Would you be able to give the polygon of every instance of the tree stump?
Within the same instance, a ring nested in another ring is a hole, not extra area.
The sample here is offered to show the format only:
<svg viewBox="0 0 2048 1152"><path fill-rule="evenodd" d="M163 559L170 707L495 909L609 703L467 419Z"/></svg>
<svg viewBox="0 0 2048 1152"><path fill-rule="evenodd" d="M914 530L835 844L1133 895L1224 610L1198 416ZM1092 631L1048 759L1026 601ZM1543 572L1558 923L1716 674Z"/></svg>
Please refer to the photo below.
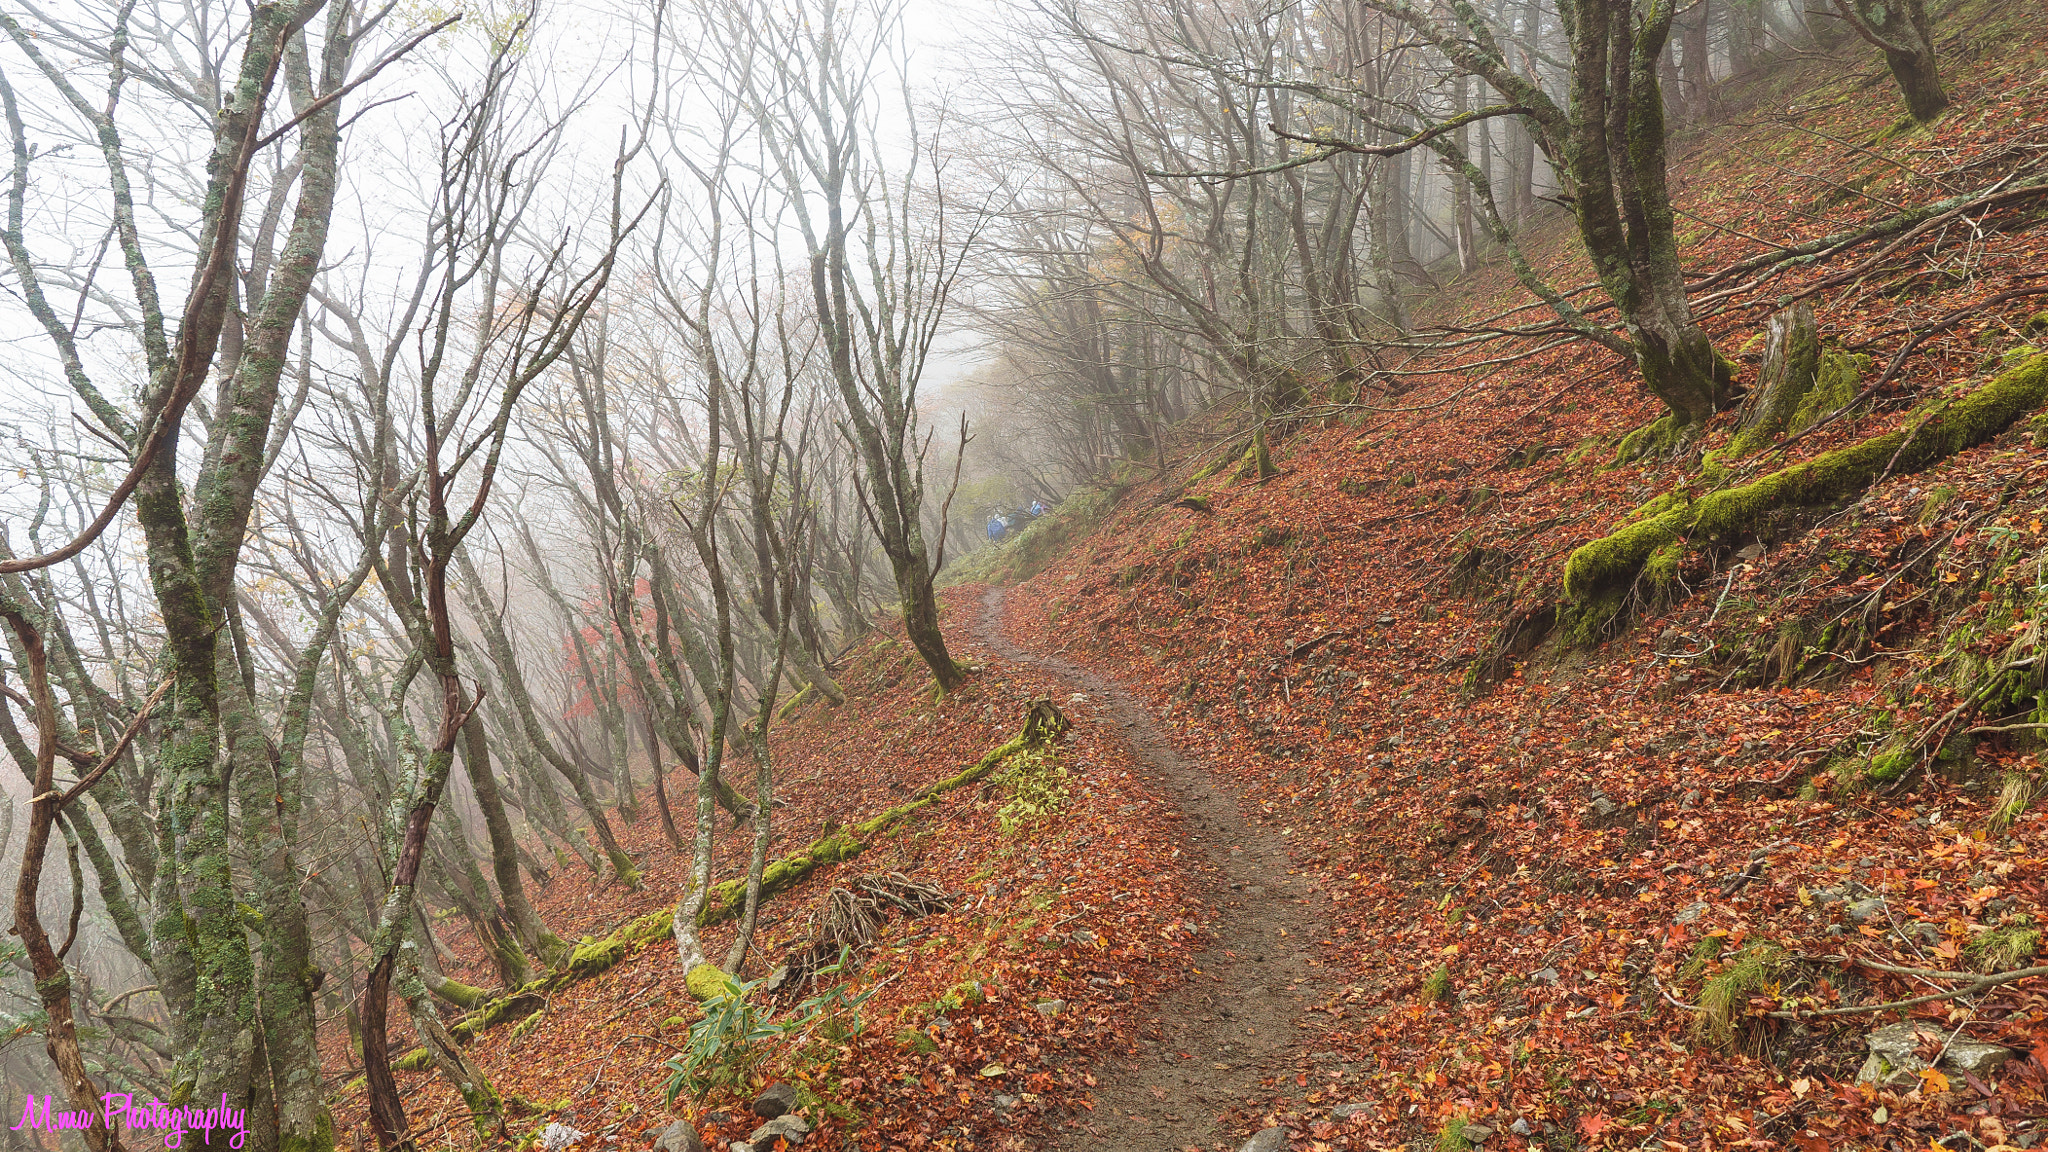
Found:
<svg viewBox="0 0 2048 1152"><path fill-rule="evenodd" d="M1810 306L1802 303L1772 315L1768 322L1764 359L1754 400L1741 422L1741 441L1755 441L1785 431L1816 379L1821 357L1816 319Z"/></svg>
<svg viewBox="0 0 2048 1152"><path fill-rule="evenodd" d="M1023 736L1026 743L1034 745L1052 742L1071 728L1070 722L1049 698L1041 697L1032 700L1028 706L1023 720Z"/></svg>

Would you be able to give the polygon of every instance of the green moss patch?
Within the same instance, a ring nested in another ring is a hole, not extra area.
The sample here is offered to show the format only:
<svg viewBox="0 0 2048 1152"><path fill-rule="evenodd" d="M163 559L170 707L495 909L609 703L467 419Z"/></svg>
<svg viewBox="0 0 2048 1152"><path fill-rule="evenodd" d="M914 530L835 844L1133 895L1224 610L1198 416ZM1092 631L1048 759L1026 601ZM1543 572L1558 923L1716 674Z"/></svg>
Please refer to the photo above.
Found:
<svg viewBox="0 0 2048 1152"><path fill-rule="evenodd" d="M2022 916L2013 924L1986 932L1972 939L1966 947L1967 954L1978 971L1988 974L2014 970L2025 966L2040 949L2042 934L2029 918Z"/></svg>
<svg viewBox="0 0 2048 1152"><path fill-rule="evenodd" d="M686 976L686 987L692 998L700 1002L708 1001L718 996L730 993L737 988L731 977L715 964L704 962L693 967Z"/></svg>

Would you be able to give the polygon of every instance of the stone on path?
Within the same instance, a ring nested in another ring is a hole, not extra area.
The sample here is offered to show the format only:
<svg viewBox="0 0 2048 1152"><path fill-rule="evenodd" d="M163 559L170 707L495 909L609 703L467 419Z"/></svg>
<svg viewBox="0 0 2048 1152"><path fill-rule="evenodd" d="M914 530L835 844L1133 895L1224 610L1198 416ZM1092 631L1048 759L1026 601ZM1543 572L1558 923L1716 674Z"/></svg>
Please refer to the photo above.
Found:
<svg viewBox="0 0 2048 1152"><path fill-rule="evenodd" d="M1239 1152L1284 1152L1287 1147L1287 1129L1283 1126L1274 1126L1263 1130L1252 1137L1240 1147Z"/></svg>

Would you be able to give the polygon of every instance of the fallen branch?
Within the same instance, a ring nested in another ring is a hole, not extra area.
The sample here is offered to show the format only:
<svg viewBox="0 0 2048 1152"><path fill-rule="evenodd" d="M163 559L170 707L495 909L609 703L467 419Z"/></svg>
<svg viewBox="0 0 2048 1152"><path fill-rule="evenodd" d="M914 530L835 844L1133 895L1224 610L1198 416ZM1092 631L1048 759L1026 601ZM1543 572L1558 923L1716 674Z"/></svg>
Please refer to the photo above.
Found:
<svg viewBox="0 0 2048 1152"><path fill-rule="evenodd" d="M1921 1004L1951 999L2026 979L2048 975L2048 966L2039 966L1991 975L1940 972L1899 967L1868 960L1848 960L1853 964L1889 973L1931 978L1970 980L1969 985L1948 991L1880 1004L1809 1010L1777 1010L1763 1013L1767 1018L1792 1020L1877 1013L1913 1007ZM1703 1011L1699 1006L1679 1000L1670 994L1652 971L1650 977L1653 985L1664 1000L1676 1007L1694 1013Z"/></svg>
<svg viewBox="0 0 2048 1152"><path fill-rule="evenodd" d="M1768 1017L1780 1019L1801 1019L1875 1013L1909 1008L1923 1004L1954 999L2018 981L2048 975L2048 966L2039 966L2002 973L1978 976L1956 973L1933 973L1920 970L1899 968L1858 959L1852 963L1886 972L1944 978L1969 978L1972 983L1955 989L1882 1004L1806 1011L1784 1010L1765 1013Z"/></svg>

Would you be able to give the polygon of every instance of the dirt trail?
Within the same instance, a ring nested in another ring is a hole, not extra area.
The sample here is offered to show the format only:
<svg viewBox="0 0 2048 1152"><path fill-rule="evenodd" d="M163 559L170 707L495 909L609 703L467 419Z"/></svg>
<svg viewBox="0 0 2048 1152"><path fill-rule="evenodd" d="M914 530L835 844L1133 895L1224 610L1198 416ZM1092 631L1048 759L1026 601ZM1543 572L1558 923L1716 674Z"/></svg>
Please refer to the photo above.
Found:
<svg viewBox="0 0 2048 1152"><path fill-rule="evenodd" d="M1136 761L1157 773L1187 820L1196 888L1207 904L1202 924L1210 933L1207 948L1194 959L1200 974L1157 1004L1136 1055L1121 1063L1104 1061L1093 1067L1099 1081L1093 1114L1081 1114L1053 1136L1062 1152L1117 1149L1144 1152L1237 1147L1245 1135L1217 1122L1224 1109L1271 1094L1259 1082L1293 1071L1306 1001L1330 978L1327 969L1310 967L1318 918L1309 905L1312 894L1300 877L1290 876L1284 842L1276 835L1244 820L1232 795L1213 778L1211 766L1182 759L1139 703L1121 687L1063 659L1030 652L1009 641L1002 629L1003 588L991 588L985 596L977 636L989 650L1008 660L1050 672L1101 705L1102 716L1118 726Z"/></svg>

